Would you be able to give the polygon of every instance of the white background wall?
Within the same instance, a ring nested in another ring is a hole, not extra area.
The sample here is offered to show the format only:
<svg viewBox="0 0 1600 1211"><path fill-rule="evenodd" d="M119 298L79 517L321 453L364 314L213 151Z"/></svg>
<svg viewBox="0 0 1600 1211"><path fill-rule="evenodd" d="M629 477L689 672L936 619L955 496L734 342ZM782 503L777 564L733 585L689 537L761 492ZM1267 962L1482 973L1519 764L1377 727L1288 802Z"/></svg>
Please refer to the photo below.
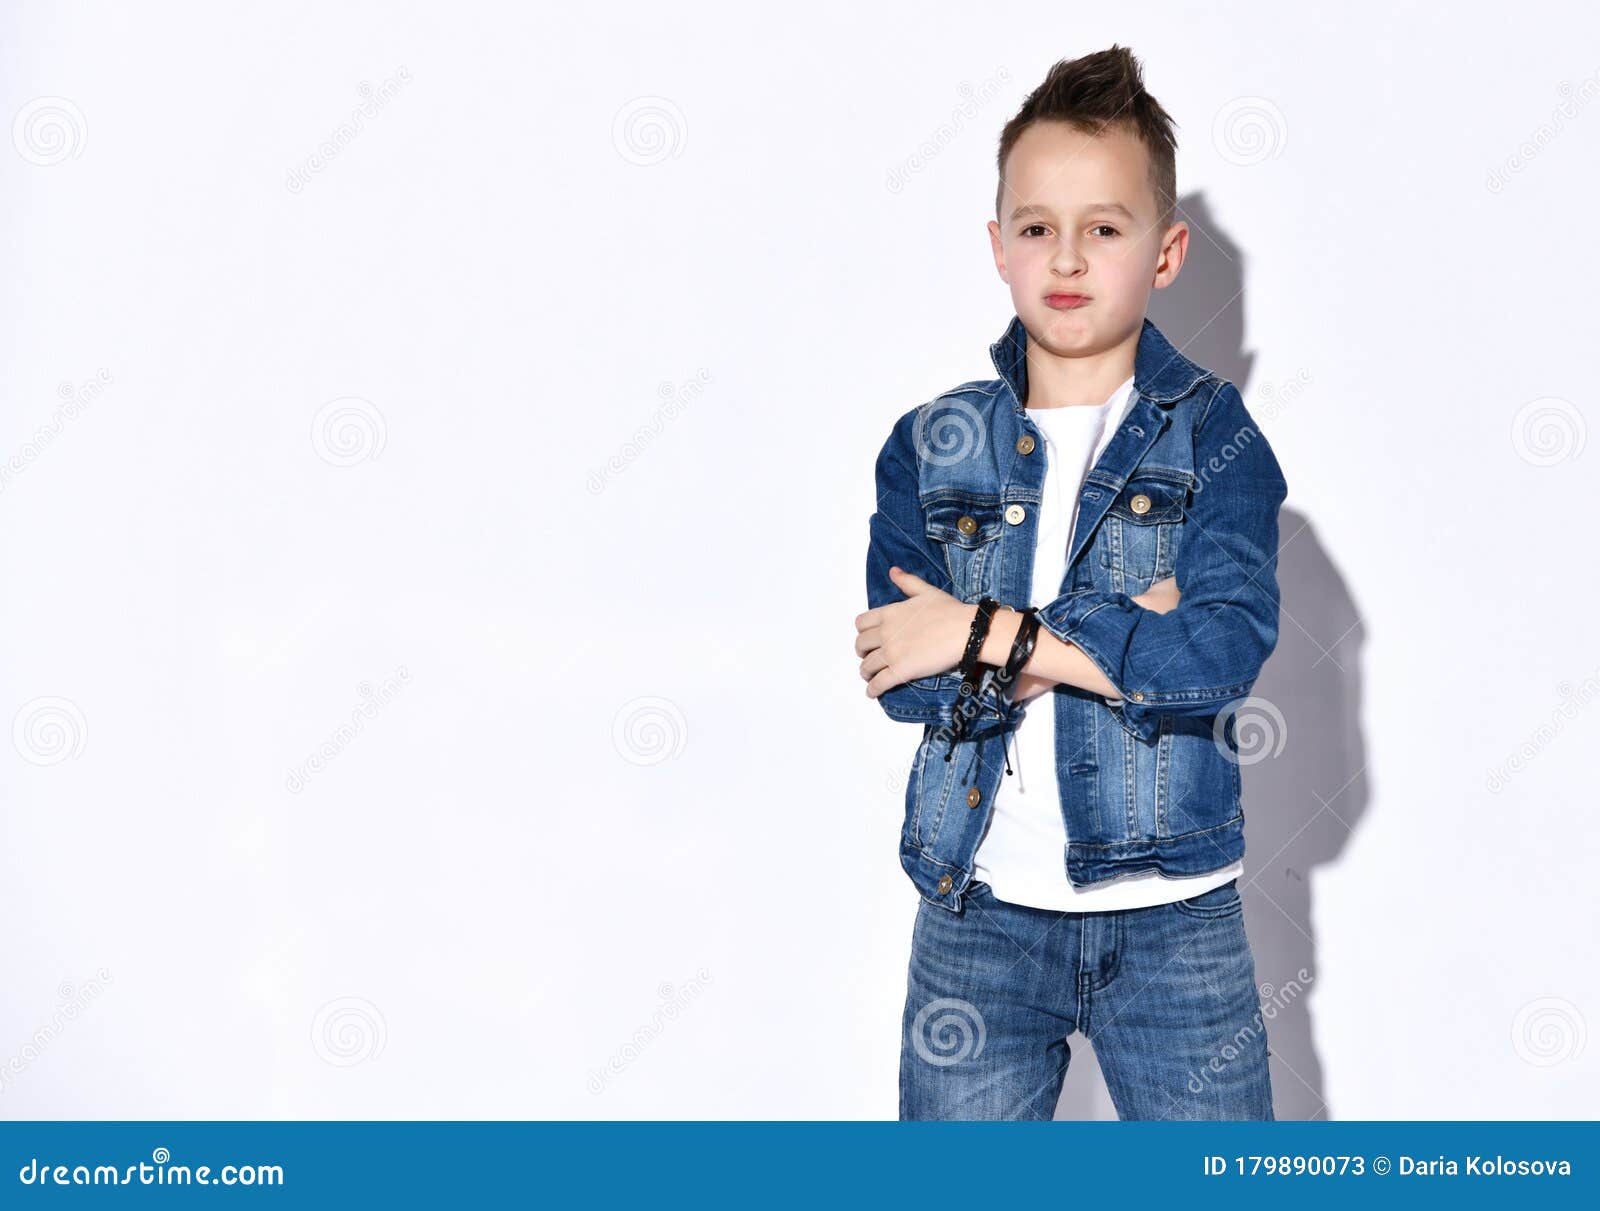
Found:
<svg viewBox="0 0 1600 1211"><path fill-rule="evenodd" d="M1286 469L1283 641L1256 689L1282 713L1282 752L1247 769L1247 920L1263 985L1310 979L1269 1024L1279 1118L1593 1117L1600 1046L1582 1044L1600 1003L1593 943L1600 645L1593 632L1594 304L1600 18L1561 4L1438 16L1430 5L1126 7L812 5L781 17L745 6L270 6L92 4L10 6L0 83L6 296L0 425L0 703L13 725L0 765L1 1061L5 1117L892 1117L914 891L896 861L903 781L917 733L866 699L853 652L876 449L901 411L989 368L987 348L1012 315L986 244L998 130L1055 59L1130 44L1180 129L1179 185L1195 255L1151 316L1197 360L1238 381ZM1081 1036L1059 1116L1113 1114ZM343 122L356 138L309 165Z"/></svg>

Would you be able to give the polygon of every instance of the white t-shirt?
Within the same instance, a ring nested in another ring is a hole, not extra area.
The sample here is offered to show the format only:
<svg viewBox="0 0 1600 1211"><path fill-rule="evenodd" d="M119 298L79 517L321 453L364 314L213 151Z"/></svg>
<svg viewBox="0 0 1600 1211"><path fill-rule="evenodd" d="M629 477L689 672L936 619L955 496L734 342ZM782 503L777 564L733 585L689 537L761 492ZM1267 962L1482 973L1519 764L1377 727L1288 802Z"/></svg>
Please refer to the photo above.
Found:
<svg viewBox="0 0 1600 1211"><path fill-rule="evenodd" d="M1054 712L1060 695L1048 691L1032 700L1012 738L1010 757L1014 774L1002 777L987 830L975 857L974 878L984 880L1001 901L1048 909L1078 912L1119 910L1163 904L1197 895L1242 874L1242 861L1200 876L1172 878L1147 870L1084 889L1073 888L1065 874L1066 831L1062 804L1077 788L1058 786ZM1103 405L1027 409L1045 439L1047 463L1034 564L1032 605L1043 606L1060 593L1083 480L1119 426L1134 393L1131 376Z"/></svg>

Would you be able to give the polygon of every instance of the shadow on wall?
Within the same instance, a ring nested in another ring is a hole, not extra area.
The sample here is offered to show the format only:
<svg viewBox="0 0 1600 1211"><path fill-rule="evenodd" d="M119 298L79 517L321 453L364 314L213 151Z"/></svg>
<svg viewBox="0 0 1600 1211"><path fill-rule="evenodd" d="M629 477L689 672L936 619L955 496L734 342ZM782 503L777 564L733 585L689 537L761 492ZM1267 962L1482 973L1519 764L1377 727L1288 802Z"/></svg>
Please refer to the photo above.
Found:
<svg viewBox="0 0 1600 1211"><path fill-rule="evenodd" d="M1360 731L1363 625L1349 589L1328 556L1308 518L1286 507L1280 513L1278 577L1282 606L1278 644L1235 722L1241 757L1246 836L1245 873L1240 883L1271 1061L1275 1116L1281 1120L1329 1119L1323 1070L1315 1048L1311 1016L1319 977L1312 899L1316 868L1337 860L1368 808L1367 755ZM1243 254L1219 232L1199 194L1179 201L1179 216L1191 227L1187 260L1176 283L1152 296L1149 316L1187 357L1235 383L1269 441L1275 418L1295 409L1311 376L1307 367L1290 383L1262 385L1249 382L1254 355L1243 350ZM1056 1112L1056 1119L1113 1119L1117 1117L1087 1040L1074 1034L1070 1069ZM1284 473L1294 493L1294 467L1284 466Z"/></svg>

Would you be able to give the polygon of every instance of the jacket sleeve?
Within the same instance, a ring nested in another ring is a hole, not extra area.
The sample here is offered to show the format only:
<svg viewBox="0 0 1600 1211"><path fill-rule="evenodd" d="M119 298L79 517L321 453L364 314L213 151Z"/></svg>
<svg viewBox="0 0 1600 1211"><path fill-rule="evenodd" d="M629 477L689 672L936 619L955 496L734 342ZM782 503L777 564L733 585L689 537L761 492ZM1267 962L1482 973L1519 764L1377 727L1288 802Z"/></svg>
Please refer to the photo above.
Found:
<svg viewBox="0 0 1600 1211"><path fill-rule="evenodd" d="M1126 594L1090 590L1064 594L1041 609L1041 624L1053 635L1080 648L1119 690L1122 722L1136 735L1148 741L1158 732L1161 714L1211 716L1248 694L1277 641L1280 601L1277 579L1278 513L1287 485L1272 450L1232 384L1223 381L1208 404L1196 431L1195 462L1197 479L1174 563L1180 604L1166 613L1145 610Z"/></svg>
<svg viewBox="0 0 1600 1211"><path fill-rule="evenodd" d="M890 566L899 566L947 592L960 596L952 583L942 554L928 537L919 493L920 477L915 435L919 409L913 409L899 419L876 459L876 508L869 520L869 540L866 563L868 609L906 599L889 577ZM938 675L906 681L880 694L877 700L888 717L901 721L948 726L952 725L962 679L950 671ZM979 710L968 726L967 737L975 740L993 731L1013 728L1025 714L1026 707L1011 704L986 680L978 696Z"/></svg>

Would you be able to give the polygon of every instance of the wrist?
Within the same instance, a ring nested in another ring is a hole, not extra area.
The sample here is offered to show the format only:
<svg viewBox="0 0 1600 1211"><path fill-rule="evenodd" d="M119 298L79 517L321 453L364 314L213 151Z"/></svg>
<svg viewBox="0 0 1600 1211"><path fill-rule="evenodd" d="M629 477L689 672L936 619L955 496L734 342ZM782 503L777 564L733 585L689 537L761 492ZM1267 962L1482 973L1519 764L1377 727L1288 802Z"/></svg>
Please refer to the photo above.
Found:
<svg viewBox="0 0 1600 1211"><path fill-rule="evenodd" d="M1022 612L1003 606L995 611L979 656L981 662L1003 669L1017 636L1022 618Z"/></svg>

